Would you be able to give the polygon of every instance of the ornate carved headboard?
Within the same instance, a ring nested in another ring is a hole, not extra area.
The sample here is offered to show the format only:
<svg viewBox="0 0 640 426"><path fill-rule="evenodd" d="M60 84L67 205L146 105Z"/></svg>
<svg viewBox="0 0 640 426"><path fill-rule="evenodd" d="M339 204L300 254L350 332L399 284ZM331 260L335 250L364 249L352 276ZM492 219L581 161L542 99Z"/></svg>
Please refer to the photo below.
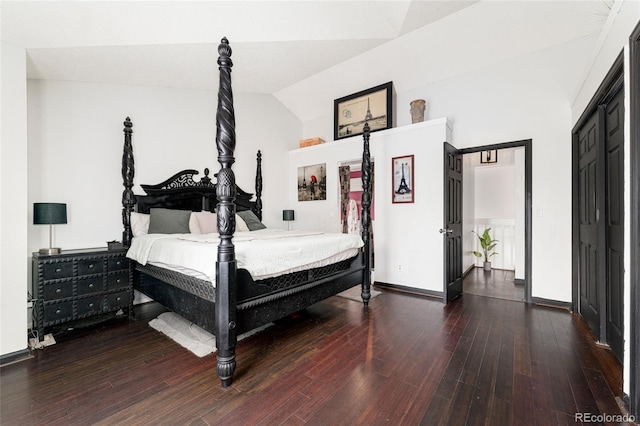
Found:
<svg viewBox="0 0 640 426"><path fill-rule="evenodd" d="M214 211L218 203L216 196L216 186L209 176L209 169L205 168L203 177L197 182L193 177L199 174L198 170L189 169L178 172L161 183L153 185L145 184L140 185L147 195L136 195L136 211L140 213L148 213L151 208L158 207L196 211ZM254 195L237 187L236 201L236 211L251 210L261 219L261 201L258 206L258 196L256 201L251 201ZM259 153L258 165L262 157Z"/></svg>
<svg viewBox="0 0 640 426"><path fill-rule="evenodd" d="M128 116L124 124L124 147L122 161L122 173L124 190L122 195L123 242L124 246L130 246L132 235L130 221L131 212L135 210L140 213L149 213L151 208L157 207L197 211L215 211L218 202L216 185L209 176L209 169L204 169L204 176L197 181L193 178L200 173L192 169L182 170L160 183L156 184L143 184L141 186L147 195L134 195L132 190L135 171L131 137L133 124ZM261 166L262 156L259 150L256 158L255 201L251 201L254 195L243 190L236 185L235 203L236 211L249 210L253 211L259 219L262 219L262 173Z"/></svg>

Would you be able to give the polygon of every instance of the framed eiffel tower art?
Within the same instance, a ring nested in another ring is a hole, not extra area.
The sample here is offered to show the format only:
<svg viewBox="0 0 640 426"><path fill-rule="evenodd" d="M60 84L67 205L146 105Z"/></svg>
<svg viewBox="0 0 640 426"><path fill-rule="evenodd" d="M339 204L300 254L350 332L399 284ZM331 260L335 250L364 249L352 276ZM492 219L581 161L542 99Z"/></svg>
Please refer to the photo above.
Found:
<svg viewBox="0 0 640 426"><path fill-rule="evenodd" d="M365 122L369 124L371 132L391 128L393 127L392 107L393 99L393 83L389 82L384 84L365 90L334 100L334 140L342 139L356 135L362 134Z"/></svg>
<svg viewBox="0 0 640 426"><path fill-rule="evenodd" d="M405 156L392 158L392 203L413 203L415 190L414 185L414 155L409 155Z"/></svg>

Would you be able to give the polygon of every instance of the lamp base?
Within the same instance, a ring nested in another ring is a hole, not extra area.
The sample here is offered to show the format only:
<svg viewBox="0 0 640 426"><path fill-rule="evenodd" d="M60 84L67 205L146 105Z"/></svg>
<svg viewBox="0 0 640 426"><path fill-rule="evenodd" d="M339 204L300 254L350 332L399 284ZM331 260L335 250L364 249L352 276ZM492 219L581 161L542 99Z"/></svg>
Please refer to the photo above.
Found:
<svg viewBox="0 0 640 426"><path fill-rule="evenodd" d="M60 254L61 250L60 248L41 248L39 251L40 254L47 255L51 255Z"/></svg>

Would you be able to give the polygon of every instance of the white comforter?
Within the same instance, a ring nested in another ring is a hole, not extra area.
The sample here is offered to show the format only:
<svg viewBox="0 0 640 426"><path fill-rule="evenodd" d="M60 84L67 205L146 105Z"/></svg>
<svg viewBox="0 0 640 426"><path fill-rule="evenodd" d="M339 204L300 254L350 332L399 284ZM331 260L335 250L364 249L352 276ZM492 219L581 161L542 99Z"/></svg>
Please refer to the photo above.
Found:
<svg viewBox="0 0 640 426"><path fill-rule="evenodd" d="M346 234L275 230L271 228L248 232L236 232L233 239L238 267L247 269L255 280L263 279L283 274L326 265L353 257L364 244L359 235ZM143 265L148 263L174 270L215 283L215 266L219 241L218 234L148 234L133 238L131 246L127 253L127 257Z"/></svg>

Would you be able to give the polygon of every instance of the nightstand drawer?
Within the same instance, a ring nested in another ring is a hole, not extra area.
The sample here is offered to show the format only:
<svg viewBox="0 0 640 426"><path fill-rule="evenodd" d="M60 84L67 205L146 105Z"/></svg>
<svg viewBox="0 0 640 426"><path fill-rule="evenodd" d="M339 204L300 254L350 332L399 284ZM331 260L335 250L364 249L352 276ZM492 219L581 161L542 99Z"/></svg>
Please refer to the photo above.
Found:
<svg viewBox="0 0 640 426"><path fill-rule="evenodd" d="M112 274L108 276L107 281L108 279L107 286L107 290L112 290L129 286L129 278L128 271L123 271L123 272Z"/></svg>
<svg viewBox="0 0 640 426"><path fill-rule="evenodd" d="M64 324L94 317L110 317L121 309L128 312L131 319L133 315L132 297L133 293L133 276L129 261L126 257L127 248L109 248L65 250L58 254L43 254L38 252L32 253L32 284L35 295L34 314L34 322L40 341L44 338L47 328L54 328Z"/></svg>
<svg viewBox="0 0 640 426"><path fill-rule="evenodd" d="M107 300L109 308L124 307L129 307L129 301L130 295L129 291L122 291L124 292L113 293L107 295Z"/></svg>
<svg viewBox="0 0 640 426"><path fill-rule="evenodd" d="M69 320L73 318L73 302L69 301L69 302L60 303L44 306L44 319L46 323L56 322Z"/></svg>
<svg viewBox="0 0 640 426"><path fill-rule="evenodd" d="M77 295L84 295L98 292L103 291L103 276L99 276L94 278L79 278L77 285Z"/></svg>
<svg viewBox="0 0 640 426"><path fill-rule="evenodd" d="M80 299L79 298L76 302L78 316L81 317L90 314L95 314L103 311L103 296L99 296L97 297L92 297Z"/></svg>
<svg viewBox="0 0 640 426"><path fill-rule="evenodd" d="M103 273L103 259L89 259L85 260L78 260L78 275L85 275Z"/></svg>
<svg viewBox="0 0 640 426"><path fill-rule="evenodd" d="M59 262L48 264L43 265L43 274L44 280L50 280L55 279L73 277L73 263L70 261L66 262Z"/></svg>
<svg viewBox="0 0 640 426"><path fill-rule="evenodd" d="M108 271L128 270L128 264L127 260L125 256L120 256L122 257L117 257L108 259Z"/></svg>
<svg viewBox="0 0 640 426"><path fill-rule="evenodd" d="M73 296L73 283L70 281L66 282L52 284L48 284L44 286L44 296L46 300L52 300L65 298Z"/></svg>

